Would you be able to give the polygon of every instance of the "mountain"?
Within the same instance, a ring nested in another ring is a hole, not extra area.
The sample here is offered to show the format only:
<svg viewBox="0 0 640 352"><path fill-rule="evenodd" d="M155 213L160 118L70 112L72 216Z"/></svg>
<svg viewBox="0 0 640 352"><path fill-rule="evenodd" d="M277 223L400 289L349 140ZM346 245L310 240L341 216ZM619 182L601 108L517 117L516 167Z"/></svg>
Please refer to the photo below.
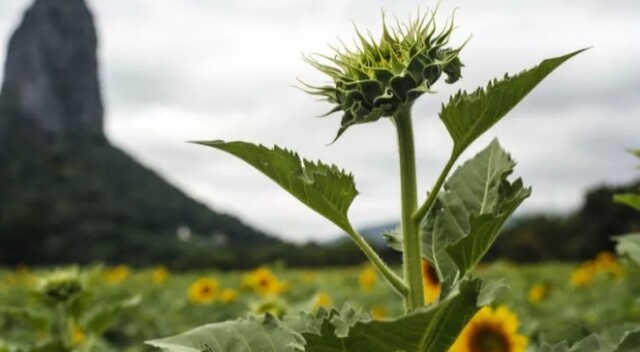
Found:
<svg viewBox="0 0 640 352"><path fill-rule="evenodd" d="M84 0L35 0L9 42L0 97L0 264L16 264L85 263L97 261L140 263L174 259L177 249L185 246L175 235L193 233L192 238L199 248L219 248L258 247L282 242L248 226L230 215L215 212L189 197L123 151L110 143L103 131L104 113L98 76L97 37L92 15Z"/></svg>

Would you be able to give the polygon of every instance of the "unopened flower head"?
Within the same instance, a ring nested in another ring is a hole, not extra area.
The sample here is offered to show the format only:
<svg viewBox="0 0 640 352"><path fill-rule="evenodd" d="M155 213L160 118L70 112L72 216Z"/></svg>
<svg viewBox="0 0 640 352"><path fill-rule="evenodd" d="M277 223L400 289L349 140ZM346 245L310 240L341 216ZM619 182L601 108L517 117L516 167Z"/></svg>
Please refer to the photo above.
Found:
<svg viewBox="0 0 640 352"><path fill-rule="evenodd" d="M343 114L341 124L336 139L351 125L376 121L382 117L393 117L404 107L409 107L420 95L432 91L432 87L444 73L447 77L446 83L455 83L461 76L462 62L457 58L462 46L454 49L447 46L453 27L453 19L440 31L435 27L435 11L430 15L419 15L407 25L397 23L395 27L388 27L383 19L383 30L381 40L375 41L370 33L367 38L356 30L360 44L354 51L343 45L342 49L334 48L334 57L318 54L311 57L304 57L307 62L330 77L333 81L331 85L321 86L314 86L303 83L308 93L323 97L336 106L324 116L341 110Z"/></svg>
<svg viewBox="0 0 640 352"><path fill-rule="evenodd" d="M83 285L80 275L77 269L65 270L57 271L44 278L40 282L40 291L43 297L48 301L56 303L63 303L69 301L83 291Z"/></svg>

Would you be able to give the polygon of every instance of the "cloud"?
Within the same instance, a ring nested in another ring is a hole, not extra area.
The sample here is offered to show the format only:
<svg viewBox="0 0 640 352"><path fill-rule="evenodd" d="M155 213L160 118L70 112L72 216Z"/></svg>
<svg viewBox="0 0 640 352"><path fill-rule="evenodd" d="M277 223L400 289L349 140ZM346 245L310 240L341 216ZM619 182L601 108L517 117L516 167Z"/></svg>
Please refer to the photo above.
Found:
<svg viewBox="0 0 640 352"><path fill-rule="evenodd" d="M325 103L321 103L291 87L298 77L315 84L326 80L301 60L301 53L327 52L329 44L338 44L338 37L350 44L353 33L352 19L361 28L370 28L375 36L380 30L380 8L385 7L389 19L394 12L403 20L424 1L343 1L303 2L291 0L218 2L201 0L176 1L162 0L91 0L100 33L101 73L107 109L107 132L110 139L192 195L220 211L233 213L255 226L292 240L321 239L336 232L334 226L309 210L250 167L228 155L183 141L207 139L245 140L288 147L309 158L330 161L354 173L360 192L350 214L357 226L396 219L399 215L396 139L389 121L353 127L335 144L327 148L339 125L338 114L321 119L313 118L331 108ZM454 86L438 85L439 94L424 97L414 107L420 190L423 197L446 158L452 142L436 116L441 103L457 89L471 90L506 72L516 73L545 59L584 47L594 47L562 66L490 133L475 144L464 156L469 158L496 136L519 162L516 173L534 186L534 194L525 204L523 211L557 210L565 211L579 204L585 187L602 182L621 182L633 177L634 160L624 153L625 148L639 145L640 117L640 43L630 34L640 32L640 2L629 0L612 3L595 0L552 1L548 0L467 2L450 0L440 6L443 20L456 8L457 31L453 43L461 43L473 35L462 54L464 79ZM0 39L7 39L28 0L19 0L0 4Z"/></svg>

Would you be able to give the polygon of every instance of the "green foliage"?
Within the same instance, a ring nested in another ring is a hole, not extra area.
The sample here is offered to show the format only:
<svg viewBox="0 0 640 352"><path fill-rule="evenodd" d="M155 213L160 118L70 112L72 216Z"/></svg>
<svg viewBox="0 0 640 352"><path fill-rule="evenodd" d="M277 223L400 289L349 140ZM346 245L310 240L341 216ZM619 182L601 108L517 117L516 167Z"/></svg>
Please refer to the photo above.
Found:
<svg viewBox="0 0 640 352"><path fill-rule="evenodd" d="M207 351L207 347L214 351L232 351L237 352L272 351L343 352L358 351L385 352L405 351L446 352L452 344L456 337L479 307L478 300L482 286L481 279L461 283L459 291L453 293L439 304L421 308L398 318L379 321L371 320L367 315L348 307L342 310L320 311L316 314L303 313L285 320L284 324L272 317L243 319L204 326L180 335L160 340L155 340L147 343L171 352Z"/></svg>
<svg viewBox="0 0 640 352"><path fill-rule="evenodd" d="M616 237L617 244L616 249L619 254L627 257L632 260L637 264L640 265L640 234L631 234L633 235L628 235Z"/></svg>
<svg viewBox="0 0 640 352"><path fill-rule="evenodd" d="M421 308L409 314L393 319L381 321L366 321L356 323L350 330L348 335L342 337L335 333L335 329L331 323L335 316L331 314L323 323L318 334L311 332L302 334L308 342L305 351L313 352L348 351L392 352L399 351L417 351L432 352L447 351L458 334L477 310L477 299L481 284L479 280L464 283L461 287L460 291L453 294L447 299L437 305Z"/></svg>
<svg viewBox="0 0 640 352"><path fill-rule="evenodd" d="M577 342L570 347L566 341L561 342L554 345L544 344L537 352L634 352L638 350L638 346L640 346L640 330L626 330L620 338L613 341L608 340L610 333L606 331L604 332L604 336L593 334Z"/></svg>
<svg viewBox="0 0 640 352"><path fill-rule="evenodd" d="M640 211L640 193L636 192L637 193L616 194L614 197L614 201L631 207L639 211ZM629 150L629 152L639 158L640 158L640 150ZM637 191L640 191L640 187L638 187Z"/></svg>
<svg viewBox="0 0 640 352"><path fill-rule="evenodd" d="M489 83L486 89L481 87L471 93L460 91L450 98L449 102L441 108L440 116L454 142L453 155L460 155L470 144L502 118L512 109L545 78L558 67L572 57L587 49L582 49L566 55L542 61L538 66L511 77L507 75L501 80L495 80Z"/></svg>
<svg viewBox="0 0 640 352"><path fill-rule="evenodd" d="M475 267L487 252L499 234L504 223L531 192L530 188L524 188L520 178L512 183L506 179L512 174L515 163L495 139L489 146L457 169L446 182L431 211L424 219L421 226L422 256L434 266L438 272L445 291L449 290L459 278L463 277ZM391 233L386 236L394 248L401 250L401 239L397 233Z"/></svg>
<svg viewBox="0 0 640 352"><path fill-rule="evenodd" d="M270 315L267 315L263 318L251 317L239 320L207 325L177 336L146 342L165 351L176 352L207 352L211 351L240 352L257 352L304 351L301 345L303 341L299 335L283 326L278 320Z"/></svg>
<svg viewBox="0 0 640 352"><path fill-rule="evenodd" d="M636 194L619 194L614 196L614 201L615 201L621 204L624 204L633 208L639 211L640 211L640 195Z"/></svg>
<svg viewBox="0 0 640 352"><path fill-rule="evenodd" d="M5 306L0 306L0 314L18 326L25 325L37 333L37 338L31 338L18 345L15 350L9 351L30 352L46 351L59 352L74 352L105 351L104 343L101 338L123 313L138 306L141 301L141 295L125 297L113 297L101 296L96 299L94 291L83 284L94 274L90 272L81 273L76 266L65 270L59 270L39 276L37 280L40 284L29 293L36 300L32 301L26 301L23 292L21 307ZM3 322L0 318L0 328Z"/></svg>
<svg viewBox="0 0 640 352"><path fill-rule="evenodd" d="M306 205L337 225L347 232L351 231L347 213L352 202L358 193L351 174L346 174L335 166L329 166L320 162L316 163L300 159L297 154L277 146L272 149L243 142L230 142L214 141L212 142L198 142L198 143L225 151L245 161L260 171Z"/></svg>

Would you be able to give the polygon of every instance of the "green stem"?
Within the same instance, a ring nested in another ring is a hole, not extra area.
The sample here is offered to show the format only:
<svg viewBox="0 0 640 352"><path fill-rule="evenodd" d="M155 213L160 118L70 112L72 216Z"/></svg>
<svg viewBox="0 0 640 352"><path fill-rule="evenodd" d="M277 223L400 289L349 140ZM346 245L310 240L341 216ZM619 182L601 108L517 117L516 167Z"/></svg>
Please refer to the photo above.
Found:
<svg viewBox="0 0 640 352"><path fill-rule="evenodd" d="M58 315L59 331L58 330L60 341L67 347L71 347L70 334L71 330L69 326L69 320L66 308L62 302L56 306L56 310Z"/></svg>
<svg viewBox="0 0 640 352"><path fill-rule="evenodd" d="M424 305L424 294L421 259L421 243L417 224L413 221L412 216L417 208L417 188L414 141L411 117L411 104L406 104L393 118L396 128L398 139L400 166L401 188L401 227L403 239L404 278L410 288L405 300L406 310L411 311Z"/></svg>
<svg viewBox="0 0 640 352"><path fill-rule="evenodd" d="M457 159L460 153L452 153L448 161L445 166L442 170L435 184L431 189L429 194L426 200L422 205L413 215L413 221L418 224L419 224L426 215L431 208L436 199L438 194L444 183L450 171Z"/></svg>
<svg viewBox="0 0 640 352"><path fill-rule="evenodd" d="M369 244L350 224L349 227L345 229L347 233L363 252L374 266L397 292L402 296L406 297L409 291L405 282L381 259L377 253Z"/></svg>

